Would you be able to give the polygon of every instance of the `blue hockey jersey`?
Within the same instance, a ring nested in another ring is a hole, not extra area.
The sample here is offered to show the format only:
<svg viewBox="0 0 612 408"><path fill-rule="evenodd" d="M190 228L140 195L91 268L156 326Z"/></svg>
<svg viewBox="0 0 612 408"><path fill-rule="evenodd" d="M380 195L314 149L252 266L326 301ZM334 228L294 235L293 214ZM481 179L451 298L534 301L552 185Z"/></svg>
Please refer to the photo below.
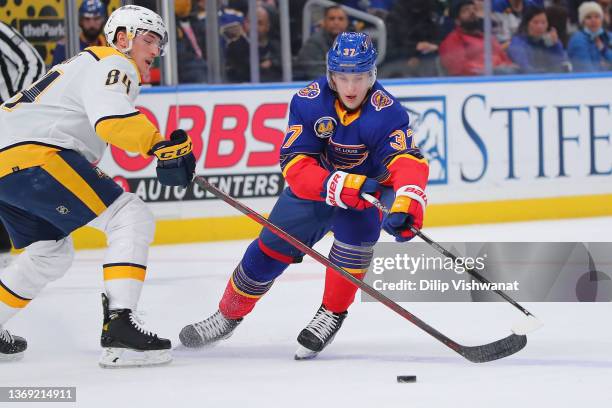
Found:
<svg viewBox="0 0 612 408"><path fill-rule="evenodd" d="M422 156L416 145L406 109L376 81L360 109L354 112L346 112L334 91L330 88L326 77L321 77L296 93L291 102L287 132L281 148L281 166L283 170L299 154L316 158L321 166L330 171L341 170L349 173L365 175L383 181L389 176L387 165L392 158L400 154L409 154L421 160Z"/></svg>

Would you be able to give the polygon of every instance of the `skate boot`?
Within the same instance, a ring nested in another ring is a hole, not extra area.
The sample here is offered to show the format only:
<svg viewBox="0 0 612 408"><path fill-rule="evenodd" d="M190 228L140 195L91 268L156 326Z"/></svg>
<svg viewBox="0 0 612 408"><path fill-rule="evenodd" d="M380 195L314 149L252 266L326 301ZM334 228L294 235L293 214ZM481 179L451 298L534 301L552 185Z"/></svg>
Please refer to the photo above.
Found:
<svg viewBox="0 0 612 408"><path fill-rule="evenodd" d="M211 346L220 341L228 338L232 335L235 328L241 323L243 319L226 319L218 309L212 316L202 321L185 326L181 331L179 335L179 339L184 346L192 348L207 346Z"/></svg>
<svg viewBox="0 0 612 408"><path fill-rule="evenodd" d="M325 347L331 343L346 317L348 312L338 313L331 312L321 305L310 323L300 333L297 340L300 345L295 355L295 360L303 360L315 358Z"/></svg>
<svg viewBox="0 0 612 408"><path fill-rule="evenodd" d="M0 324L0 362L5 361L14 361L23 358L24 351L27 349L27 343L25 339L21 337L11 335L5 328L4 330Z"/></svg>
<svg viewBox="0 0 612 408"><path fill-rule="evenodd" d="M102 293L103 312L104 316L101 338L101 345L104 349L98 365L104 368L138 367L167 364L173 360L169 350L171 346L170 340L161 338L142 327L142 323L133 311L129 309L109 309L108 298Z"/></svg>

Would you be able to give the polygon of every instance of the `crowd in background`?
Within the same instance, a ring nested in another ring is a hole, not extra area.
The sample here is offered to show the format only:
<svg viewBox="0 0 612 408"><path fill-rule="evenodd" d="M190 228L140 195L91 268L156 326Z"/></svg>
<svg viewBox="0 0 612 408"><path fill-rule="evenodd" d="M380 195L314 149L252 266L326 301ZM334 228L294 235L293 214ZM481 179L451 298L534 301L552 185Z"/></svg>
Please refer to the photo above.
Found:
<svg viewBox="0 0 612 408"><path fill-rule="evenodd" d="M309 80L325 74L325 55L338 33L348 30L365 31L372 30L372 26L350 17L340 5L351 7L383 19L387 29L387 51L385 59L378 69L380 78L431 77L449 75L480 75L484 73L484 0L341 0L334 6L315 12L311 35L302 46L302 16L305 0L291 0L290 5L290 22L293 75L293 80ZM612 0L583 1L577 0L492 0L492 64L494 74L609 71L612 67L612 38L609 31ZM220 1L219 21L225 82L248 82L250 78L248 34L250 21L247 0ZM259 45L261 82L278 81L282 79L278 4L275 0L259 0L256 17ZM176 16L181 25L188 24L201 35L191 38L179 35L183 43L179 48L179 71L187 71L194 58L193 49L205 49L206 1L174 0L185 12ZM180 82L206 82L205 75L199 80L185 79L179 72Z"/></svg>
<svg viewBox="0 0 612 408"><path fill-rule="evenodd" d="M392 78L481 75L485 73L484 51L484 0L338 0L338 5L314 10L311 36L302 43L302 13L307 0L290 0L289 4L293 80L309 80L325 74L325 55L338 33L348 30L369 31L374 29L372 25L349 16L341 5L360 10L383 19L387 30L386 58L379 66L379 78ZM612 69L611 0L582 1L578 0L492 0L492 66L494 74L608 71ZM255 19L248 15L248 0L218 0L219 10L218 18L223 82L237 83L250 81L249 34L250 24L257 24L260 80L264 82L282 81L279 8L276 0L258 0ZM176 17L176 47L179 83L205 83L208 79L206 20L206 0L174 0ZM80 39L81 47L104 44L102 28L107 17L107 2L100 0L84 0L79 10ZM65 58L65 44L59 42L53 55L54 65ZM136 0L135 4L155 9L156 0ZM159 68L145 82L160 83Z"/></svg>

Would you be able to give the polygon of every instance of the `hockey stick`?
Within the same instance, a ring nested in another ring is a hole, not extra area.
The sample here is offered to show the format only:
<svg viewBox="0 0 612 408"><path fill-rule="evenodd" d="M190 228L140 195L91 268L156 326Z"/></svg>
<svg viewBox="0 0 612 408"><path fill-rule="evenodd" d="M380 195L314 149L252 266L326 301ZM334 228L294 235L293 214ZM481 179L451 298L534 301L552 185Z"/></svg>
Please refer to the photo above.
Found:
<svg viewBox="0 0 612 408"><path fill-rule="evenodd" d="M432 336L471 362L478 363L491 361L512 355L524 348L527 342L527 337L523 335L512 334L504 338L488 344L476 346L465 346L456 342L429 325L369 285L353 276L342 268L336 265L326 257L316 251L281 229L256 212L211 184L203 176L195 176L194 183L206 190L260 224L279 237L325 266L332 269L366 293Z"/></svg>
<svg viewBox="0 0 612 408"><path fill-rule="evenodd" d="M535 316L508 295L502 291L496 289L492 290L527 316L526 320L516 323L512 328L512 332L518 335L523 335L536 330L543 325ZM449 251L430 238L421 231L410 225L410 230L428 244L440 253L456 262L458 257ZM362 197L384 213L389 213L389 210L376 198L368 194L362 193ZM466 271L482 283L491 284L491 282L475 270L467 267Z"/></svg>

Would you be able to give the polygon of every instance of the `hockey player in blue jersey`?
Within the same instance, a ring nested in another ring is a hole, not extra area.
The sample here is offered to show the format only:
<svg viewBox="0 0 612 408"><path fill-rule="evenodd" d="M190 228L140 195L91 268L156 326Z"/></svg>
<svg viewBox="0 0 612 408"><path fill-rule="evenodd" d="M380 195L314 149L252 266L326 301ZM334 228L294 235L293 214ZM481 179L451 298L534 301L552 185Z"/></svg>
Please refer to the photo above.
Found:
<svg viewBox="0 0 612 408"><path fill-rule="evenodd" d="M427 200L424 192L428 176L428 165L416 146L406 110L376 81L376 51L369 36L361 33L343 33L338 36L327 56L327 77L319 78L297 93L291 101L288 127L280 153L281 168L288 186L281 194L270 215L270 221L311 247L328 232L333 232L335 239L329 255L331 260L361 280L370 263L382 227L399 240L410 240L413 236L410 226L420 229ZM300 261L304 254L264 228L259 237L251 243L230 278L216 313L204 320L184 327L179 337L186 347L200 347L227 338L289 265ZM330 343L339 329L355 296L357 288L334 271L327 269L322 303L311 322L299 333L296 359L313 358ZM359 195L364 193L388 195L393 200L390 214L383 219L382 214Z"/></svg>

